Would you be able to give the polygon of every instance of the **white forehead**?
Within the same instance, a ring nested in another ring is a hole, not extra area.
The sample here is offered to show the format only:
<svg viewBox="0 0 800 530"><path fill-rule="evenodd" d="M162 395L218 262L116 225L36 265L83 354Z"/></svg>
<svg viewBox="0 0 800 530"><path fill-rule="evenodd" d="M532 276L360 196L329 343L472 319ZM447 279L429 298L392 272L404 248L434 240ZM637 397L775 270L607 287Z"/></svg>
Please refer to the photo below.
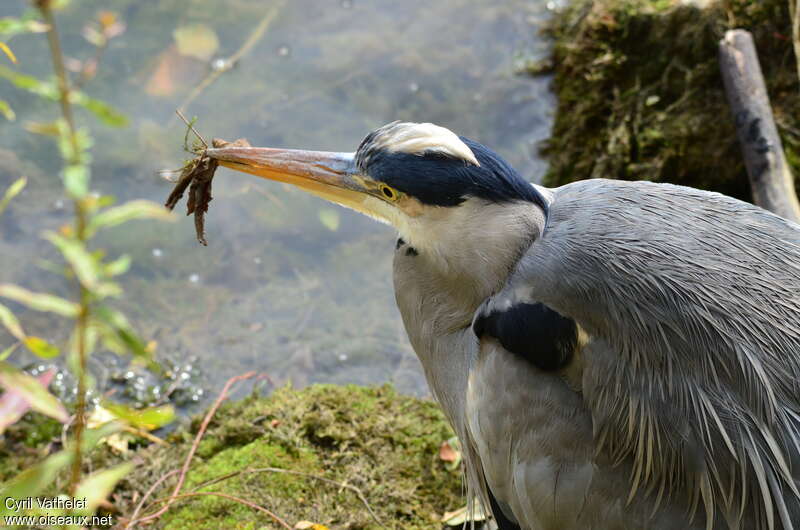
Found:
<svg viewBox="0 0 800 530"><path fill-rule="evenodd" d="M476 166L480 165L471 149L455 134L448 129L431 123L419 123L397 122L382 127L378 132L373 141L374 147L385 149L391 152L399 152L417 155L433 152L441 153L451 157L463 160Z"/></svg>

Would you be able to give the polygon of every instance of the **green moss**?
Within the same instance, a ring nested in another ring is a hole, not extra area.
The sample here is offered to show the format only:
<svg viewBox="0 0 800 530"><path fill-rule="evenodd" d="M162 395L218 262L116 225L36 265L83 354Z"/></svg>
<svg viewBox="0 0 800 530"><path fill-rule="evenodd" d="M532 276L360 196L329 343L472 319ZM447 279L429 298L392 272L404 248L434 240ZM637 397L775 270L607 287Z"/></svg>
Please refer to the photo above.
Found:
<svg viewBox="0 0 800 530"><path fill-rule="evenodd" d="M796 111L800 103L800 90L790 37L788 5L784 0L727 0L702 9L672 0L573 0L565 10L556 15L549 30L555 40L553 56L554 88L559 100L552 136L542 151L551 164L544 183L553 187L581 179L598 177L636 180L664 181L718 191L749 201L750 197L748 182L719 71L717 55L718 43L728 28L741 27L753 32L785 151L796 175L800 170L800 116Z"/></svg>
<svg viewBox="0 0 800 530"><path fill-rule="evenodd" d="M254 393L243 400L225 403L216 413L199 447L181 492L218 492L245 499L278 514L292 525L303 519L335 528L363 529L379 528L356 493L340 484L358 487L380 520L389 528L406 529L436 528L441 514L464 505L459 471L449 471L437 455L442 442L454 436L438 406L433 402L397 394L391 386L374 387L314 385L298 391L284 386L265 398ZM149 445L119 457L103 444L89 455L86 472L112 466L124 459L135 463L134 471L120 482L112 497L120 517L129 517L144 493L163 475L181 467L203 417L197 417L188 425L167 436L168 445ZM263 513L224 498L204 496L178 500L154 527L174 529L277 528ZM46 454L48 443L23 452L20 442L0 456L0 479L6 480ZM176 483L170 478L154 493L150 500L168 497ZM65 485L66 474L58 479L58 489ZM287 470L282 472L262 468Z"/></svg>

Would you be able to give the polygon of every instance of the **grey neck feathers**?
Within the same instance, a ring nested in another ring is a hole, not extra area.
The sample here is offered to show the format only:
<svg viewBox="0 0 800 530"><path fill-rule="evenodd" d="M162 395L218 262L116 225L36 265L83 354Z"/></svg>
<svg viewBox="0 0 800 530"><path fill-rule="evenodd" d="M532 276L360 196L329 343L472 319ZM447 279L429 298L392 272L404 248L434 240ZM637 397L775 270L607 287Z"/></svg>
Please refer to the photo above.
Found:
<svg viewBox="0 0 800 530"><path fill-rule="evenodd" d="M458 207L436 209L415 220L401 236L418 252L412 256L401 248L397 250L394 266L394 277L396 297L411 342L422 364L430 387L456 429L462 426L464 395L470 364L477 351L477 342L470 329L474 312L485 299L501 289L519 259L539 234L544 222L544 215L539 207L527 202L497 204L475 199L470 199Z"/></svg>

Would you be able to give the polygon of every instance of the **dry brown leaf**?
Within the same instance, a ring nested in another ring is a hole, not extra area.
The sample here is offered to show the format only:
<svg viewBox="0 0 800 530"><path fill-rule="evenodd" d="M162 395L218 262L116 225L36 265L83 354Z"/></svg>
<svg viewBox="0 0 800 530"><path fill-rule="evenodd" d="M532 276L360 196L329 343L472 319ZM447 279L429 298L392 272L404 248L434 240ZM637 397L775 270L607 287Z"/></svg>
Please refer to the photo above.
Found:
<svg viewBox="0 0 800 530"><path fill-rule="evenodd" d="M452 447L448 441L444 441L441 445L439 451L439 457L442 461L449 462L455 462L459 457L458 452Z"/></svg>

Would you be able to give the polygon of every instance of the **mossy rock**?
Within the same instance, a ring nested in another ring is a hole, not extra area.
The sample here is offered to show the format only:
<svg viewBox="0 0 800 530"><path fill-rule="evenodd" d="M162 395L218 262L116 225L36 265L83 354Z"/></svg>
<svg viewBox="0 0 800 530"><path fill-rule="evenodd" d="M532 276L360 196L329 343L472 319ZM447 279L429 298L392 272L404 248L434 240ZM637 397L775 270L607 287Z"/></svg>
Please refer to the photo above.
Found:
<svg viewBox="0 0 800 530"><path fill-rule="evenodd" d="M344 483L359 489L377 516L387 528L409 529L436 528L442 514L463 504L460 472L448 470L438 456L441 443L454 436L437 404L397 394L391 386L374 387L316 385L300 390L281 388L268 397L252 396L237 402L226 403L217 411L199 447L181 492L219 492L248 500L275 513L292 525L304 519L335 528L380 528L355 491L340 486ZM157 522L156 527L174 529L279 528L269 517L246 506L222 498L208 496L179 500ZM114 505L122 511L121 517L130 516L142 494L161 476L181 466L201 421L197 417L188 430L179 430L169 437L170 446L149 446L134 453L135 470L120 483L114 495ZM93 457L94 468L112 465L121 459L106 452ZM168 497L176 483L170 479L150 498L154 499Z"/></svg>
<svg viewBox="0 0 800 530"><path fill-rule="evenodd" d="M800 89L792 45L787 2L783 0L725 0L700 8L678 0L574 0L553 18L549 31L555 39L552 64L558 105L551 138L542 149L550 164L544 183L553 187L581 179L598 177L631 180L663 181L717 191L745 200L750 200L749 185L719 70L718 43L728 28L745 28L753 33L782 141L794 174L800 173Z"/></svg>

